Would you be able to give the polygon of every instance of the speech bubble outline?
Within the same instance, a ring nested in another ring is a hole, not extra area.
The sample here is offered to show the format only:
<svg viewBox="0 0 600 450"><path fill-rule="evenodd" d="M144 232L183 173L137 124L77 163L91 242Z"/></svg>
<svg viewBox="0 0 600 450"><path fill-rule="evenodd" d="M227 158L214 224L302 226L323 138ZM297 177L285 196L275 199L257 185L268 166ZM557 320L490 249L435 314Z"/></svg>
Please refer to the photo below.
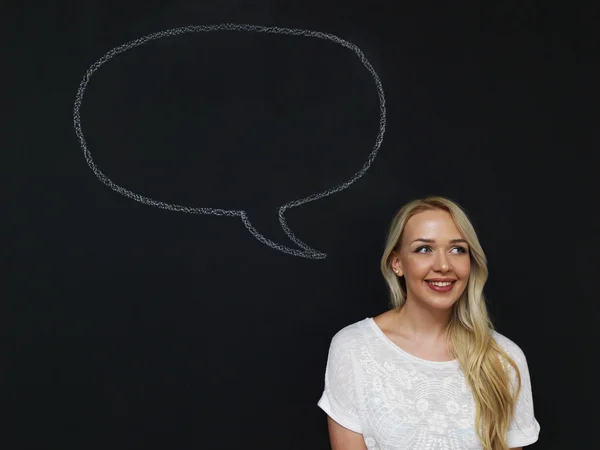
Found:
<svg viewBox="0 0 600 450"><path fill-rule="evenodd" d="M309 259L324 259L328 255L312 248L296 237L289 227L284 216L286 210L323 198L346 189L365 174L376 157L384 136L386 125L386 109L384 91L378 75L362 51L355 45L332 34L310 30L252 25L226 23L215 25L198 25L169 29L147 35L113 48L89 67L80 83L74 104L73 117L75 130L88 165L100 181L122 195L147 205L178 212L236 217L240 217L246 228L257 240L270 247L288 254ZM367 160L360 169L347 181L327 190L289 202L279 207L279 221L286 235L304 251L278 244L265 237L251 224L246 211L209 208L197 208L158 201L130 191L116 184L97 167L88 148L81 124L80 109L87 85L93 74L104 64L115 56L154 40L195 32L211 32L213 31L240 31L301 36L317 38L332 41L353 51L371 74L375 82L380 104L379 131L372 149Z"/></svg>

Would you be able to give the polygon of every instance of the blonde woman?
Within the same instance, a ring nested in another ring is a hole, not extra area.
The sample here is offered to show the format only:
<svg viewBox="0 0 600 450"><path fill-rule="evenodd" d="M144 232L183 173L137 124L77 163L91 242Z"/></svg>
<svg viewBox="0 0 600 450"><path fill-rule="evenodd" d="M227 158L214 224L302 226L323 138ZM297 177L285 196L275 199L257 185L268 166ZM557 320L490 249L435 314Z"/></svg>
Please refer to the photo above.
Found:
<svg viewBox="0 0 600 450"><path fill-rule="evenodd" d="M340 329L332 338L325 373L325 389L317 405L327 413L330 442L333 450L470 450L497 450L520 449L537 441L540 427L534 415L530 378L525 355L515 343L495 330L488 316L483 291L487 276L486 258L471 222L460 206L444 197L427 197L404 205L393 219L381 263L381 270L391 293L391 309L376 317L369 317Z"/></svg>

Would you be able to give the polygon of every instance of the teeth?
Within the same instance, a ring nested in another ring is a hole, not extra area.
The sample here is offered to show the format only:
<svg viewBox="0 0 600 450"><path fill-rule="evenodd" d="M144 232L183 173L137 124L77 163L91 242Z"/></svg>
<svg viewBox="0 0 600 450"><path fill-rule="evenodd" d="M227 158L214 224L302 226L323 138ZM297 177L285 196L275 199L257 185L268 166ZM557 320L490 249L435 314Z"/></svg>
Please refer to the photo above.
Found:
<svg viewBox="0 0 600 450"><path fill-rule="evenodd" d="M433 284L431 285L442 287L448 286L453 283L451 282L434 282L428 281L428 283Z"/></svg>

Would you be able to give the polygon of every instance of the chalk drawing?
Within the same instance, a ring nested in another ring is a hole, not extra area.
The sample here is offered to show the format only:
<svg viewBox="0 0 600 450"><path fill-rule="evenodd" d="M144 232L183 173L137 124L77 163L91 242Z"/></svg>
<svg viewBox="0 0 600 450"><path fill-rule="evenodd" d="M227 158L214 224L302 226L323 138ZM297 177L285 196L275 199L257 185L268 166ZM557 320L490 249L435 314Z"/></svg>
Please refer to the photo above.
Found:
<svg viewBox="0 0 600 450"><path fill-rule="evenodd" d="M383 87L378 75L361 50L355 45L332 34L308 30L240 24L231 24L189 26L166 30L147 35L113 48L88 68L81 82L76 95L73 114L75 130L87 163L96 176L106 185L122 195L147 205L178 212L198 214L239 217L245 226L254 237L269 247L291 255L312 259L324 259L327 255L310 247L295 236L289 227L284 215L286 210L320 199L346 189L365 174L376 157L384 136L386 124L386 109ZM95 164L89 149L83 132L80 111L86 88L93 74L104 64L117 55L154 40L190 33L220 31L256 32L273 34L303 36L332 41L353 51L373 77L380 102L379 131L367 160L362 167L347 181L322 192L313 194L303 198L291 201L279 207L279 222L287 235L301 250L287 247L276 243L264 236L253 226L244 210L232 210L192 207L162 202L132 192L116 184L105 175Z"/></svg>

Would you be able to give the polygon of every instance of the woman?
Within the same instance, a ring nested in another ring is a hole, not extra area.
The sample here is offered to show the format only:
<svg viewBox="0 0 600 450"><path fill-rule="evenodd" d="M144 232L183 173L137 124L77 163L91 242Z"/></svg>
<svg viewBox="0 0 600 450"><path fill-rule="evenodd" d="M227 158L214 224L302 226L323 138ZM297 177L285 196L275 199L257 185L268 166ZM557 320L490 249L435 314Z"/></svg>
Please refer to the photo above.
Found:
<svg viewBox="0 0 600 450"><path fill-rule="evenodd" d="M325 391L317 404L328 414L329 435L333 450L378 450L471 449L496 450L519 449L538 440L540 426L534 416L530 378L525 355L515 343L495 330L488 316L483 291L487 275L486 258L470 221L459 205L443 197L429 197L406 204L393 219L380 267L391 292L391 309L374 318L367 318L347 326L336 333L331 342L325 376Z"/></svg>

